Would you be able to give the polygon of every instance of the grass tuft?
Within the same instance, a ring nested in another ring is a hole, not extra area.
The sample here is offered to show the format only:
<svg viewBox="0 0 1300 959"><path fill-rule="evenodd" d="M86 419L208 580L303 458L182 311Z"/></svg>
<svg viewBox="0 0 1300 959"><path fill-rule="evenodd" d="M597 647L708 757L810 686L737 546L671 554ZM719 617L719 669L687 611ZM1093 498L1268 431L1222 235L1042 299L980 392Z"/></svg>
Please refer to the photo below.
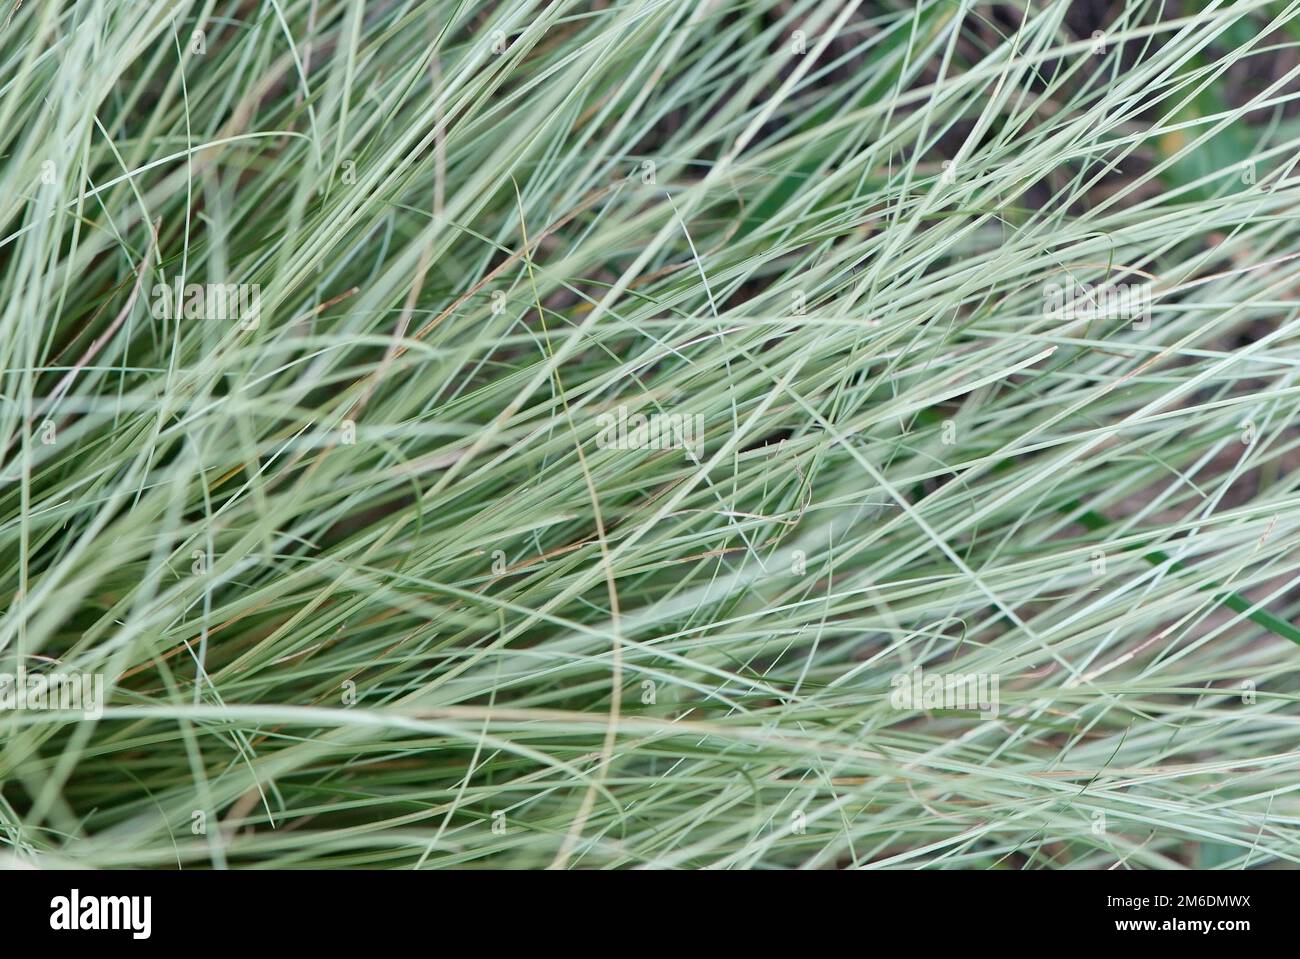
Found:
<svg viewBox="0 0 1300 959"><path fill-rule="evenodd" d="M10 862L114 868L566 867L1257 868L1300 864L1300 176L1300 1L1041 3L626 0L622 3L416 0L3 0L0 29L0 854ZM20 674L103 682L95 709L6 702Z"/></svg>

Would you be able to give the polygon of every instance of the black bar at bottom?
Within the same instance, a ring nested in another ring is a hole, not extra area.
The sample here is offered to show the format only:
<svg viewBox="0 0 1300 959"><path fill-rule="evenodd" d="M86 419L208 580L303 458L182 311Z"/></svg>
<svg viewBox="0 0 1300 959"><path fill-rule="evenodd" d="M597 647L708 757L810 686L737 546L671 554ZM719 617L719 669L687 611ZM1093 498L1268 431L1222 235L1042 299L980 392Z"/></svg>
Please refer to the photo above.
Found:
<svg viewBox="0 0 1300 959"><path fill-rule="evenodd" d="M7 942L77 940L84 945L107 939L132 947L153 943L214 946L244 944L342 947L397 935L418 936L440 927L487 932L495 941L517 937L537 944L540 936L578 937L586 943L599 933L655 939L657 929L672 942L697 926L760 938L765 951L783 939L804 945L827 934L895 942L900 934L959 935L962 930L1046 935L1075 944L1103 941L1178 942L1180 948L1192 939L1230 948L1260 934L1283 935L1293 924L1294 875L1282 869L1227 873L1195 872L623 872L265 872L246 870L234 872L95 872L19 871L0 874L0 892L7 907Z"/></svg>

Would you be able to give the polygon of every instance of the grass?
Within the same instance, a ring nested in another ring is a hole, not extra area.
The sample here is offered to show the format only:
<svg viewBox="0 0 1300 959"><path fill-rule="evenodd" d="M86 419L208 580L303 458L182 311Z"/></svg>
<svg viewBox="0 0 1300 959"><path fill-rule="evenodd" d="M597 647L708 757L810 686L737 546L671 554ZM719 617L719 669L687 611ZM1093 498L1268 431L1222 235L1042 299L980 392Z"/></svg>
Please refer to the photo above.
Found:
<svg viewBox="0 0 1300 959"><path fill-rule="evenodd" d="M0 15L0 443L0 668L103 676L103 711L0 710L0 853L12 863L107 868L1288 868L1300 863L1300 428L1300 60L1300 2L1117 3L1094 25L1068 3L639 0L618 3L416 0L5 0ZM892 703L898 679L916 670L997 678L998 715ZM704 424L691 449L617 449L601 436L618 412ZM1110 283L1151 297L1145 319L1092 308L1078 285ZM209 284L257 284L257 320L214 313ZM209 297L190 314L158 297L192 283ZM1075 309L1045 308L1054 283Z"/></svg>

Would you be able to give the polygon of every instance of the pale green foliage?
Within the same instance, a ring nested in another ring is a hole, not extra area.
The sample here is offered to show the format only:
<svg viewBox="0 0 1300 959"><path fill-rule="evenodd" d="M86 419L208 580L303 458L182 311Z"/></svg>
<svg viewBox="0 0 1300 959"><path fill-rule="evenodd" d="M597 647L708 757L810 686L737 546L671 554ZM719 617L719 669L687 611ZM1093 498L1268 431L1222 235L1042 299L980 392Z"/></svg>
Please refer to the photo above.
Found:
<svg viewBox="0 0 1300 959"><path fill-rule="evenodd" d="M1211 3L1189 20L1135 1L1098 43L1067 28L1068 3L860 5L852 2L563 2L7 0L0 36L0 227L3 483L0 487L0 664L105 674L110 696L102 718L31 710L0 713L0 842L19 859L95 866L1070 867L1293 864L1300 860L1299 648L1272 626L1300 612L1300 347L1297 80L1298 3ZM892 679L914 669L1000 677L998 718L893 709ZM151 312L156 284L258 284L259 323ZM1152 283L1149 323L1044 310L1047 284ZM607 448L600 431L621 405L626 413L701 416L702 451ZM1231 66L1279 59L1280 72L1215 110ZM1222 604L1229 590L1261 616Z"/></svg>

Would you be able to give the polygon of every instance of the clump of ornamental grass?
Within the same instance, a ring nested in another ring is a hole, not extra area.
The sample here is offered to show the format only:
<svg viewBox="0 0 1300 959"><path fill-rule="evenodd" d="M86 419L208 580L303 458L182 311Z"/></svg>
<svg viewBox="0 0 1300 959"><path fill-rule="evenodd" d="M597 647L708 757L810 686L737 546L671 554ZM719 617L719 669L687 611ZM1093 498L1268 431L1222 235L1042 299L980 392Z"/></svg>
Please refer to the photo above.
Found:
<svg viewBox="0 0 1300 959"><path fill-rule="evenodd" d="M1300 3L1119 1L1095 24L1068 3L642 0L619 3L417 0L5 0L0 11L0 444L0 842L9 863L106 867L572 867L1258 868L1300 862L1300 630L1300 178Z"/></svg>

